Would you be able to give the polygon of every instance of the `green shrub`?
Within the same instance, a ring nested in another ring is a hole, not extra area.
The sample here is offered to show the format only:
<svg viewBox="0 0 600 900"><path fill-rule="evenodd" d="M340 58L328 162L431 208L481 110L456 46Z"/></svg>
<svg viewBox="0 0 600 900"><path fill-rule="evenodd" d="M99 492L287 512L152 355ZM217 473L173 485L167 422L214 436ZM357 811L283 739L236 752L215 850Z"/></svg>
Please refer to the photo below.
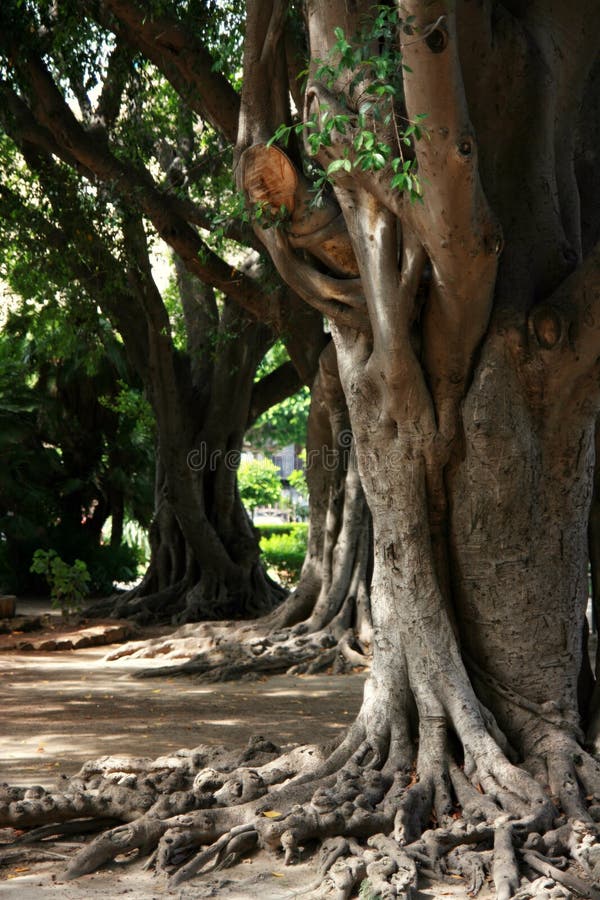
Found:
<svg viewBox="0 0 600 900"><path fill-rule="evenodd" d="M287 586L293 584L298 580L306 552L307 542L307 528L297 528L299 523L292 523L292 531L285 533L273 533L269 536L263 536L260 543L262 555L267 567L274 569L281 583Z"/></svg>
<svg viewBox="0 0 600 900"><path fill-rule="evenodd" d="M34 552L31 568L31 572L42 575L46 578L49 586L52 605L63 610L63 612L77 612L81 610L83 600L89 593L89 585L90 577L86 564L77 558L71 566L60 558L54 550L47 551L39 549Z"/></svg>
<svg viewBox="0 0 600 900"><path fill-rule="evenodd" d="M255 509L262 506L272 506L280 501L282 494L281 482L278 468L269 459L257 460L243 460L238 470L238 484L240 495L244 504L250 511L253 519Z"/></svg>
<svg viewBox="0 0 600 900"><path fill-rule="evenodd" d="M308 523L304 522L286 522L288 523L266 524L259 524L255 526L259 531L262 538L268 538L274 535L283 535L288 534L301 535L306 547L308 527Z"/></svg>
<svg viewBox="0 0 600 900"><path fill-rule="evenodd" d="M90 588L92 593L96 595L106 595L114 592L114 582L132 582L138 579L140 572L140 568L145 562L146 555L143 547L135 544L124 543L114 548L108 544L87 548L86 559L90 575Z"/></svg>

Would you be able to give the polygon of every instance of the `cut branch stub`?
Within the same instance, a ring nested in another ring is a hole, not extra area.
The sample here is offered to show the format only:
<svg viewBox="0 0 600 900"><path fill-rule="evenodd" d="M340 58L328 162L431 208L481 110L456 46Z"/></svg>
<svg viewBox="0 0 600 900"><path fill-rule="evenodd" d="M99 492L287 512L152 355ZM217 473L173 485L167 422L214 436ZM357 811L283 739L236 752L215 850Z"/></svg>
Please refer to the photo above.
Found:
<svg viewBox="0 0 600 900"><path fill-rule="evenodd" d="M243 185L250 202L258 205L267 204L275 216L284 207L291 216L295 207L295 197L298 184L298 178L295 168L287 156L276 147L263 144L254 144L243 153Z"/></svg>
<svg viewBox="0 0 600 900"><path fill-rule="evenodd" d="M241 157L242 185L250 202L259 206L267 205L273 216L281 215L284 207L288 215L287 234L291 246L308 250L330 268L334 273L344 276L356 277L359 272L351 241L338 205L329 198L318 206L313 205L312 186L298 171L287 155L278 147L257 143L246 150Z"/></svg>

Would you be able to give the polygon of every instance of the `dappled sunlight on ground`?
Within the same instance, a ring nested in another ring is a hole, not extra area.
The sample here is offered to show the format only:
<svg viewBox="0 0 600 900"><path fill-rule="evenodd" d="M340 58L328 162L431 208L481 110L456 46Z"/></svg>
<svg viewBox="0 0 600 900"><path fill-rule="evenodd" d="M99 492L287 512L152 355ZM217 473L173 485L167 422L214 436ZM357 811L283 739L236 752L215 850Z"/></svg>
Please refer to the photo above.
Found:
<svg viewBox="0 0 600 900"><path fill-rule="evenodd" d="M278 676L268 679L207 685L176 677L134 681L129 674L154 662L127 659L109 664L102 661L106 647L63 652L0 654L0 781L50 786L60 773L74 774L86 760L105 755L155 757L203 743L234 748L244 746L252 735L262 734L279 744L322 742L341 734L361 705L364 676ZM62 879L62 864L59 860L4 869L0 873L0 894L10 900L111 900L126 893L128 900L148 900L164 896L184 900L213 896L236 900L289 900L302 896L315 876L314 859L286 868L280 856L262 852L247 859L235 869L201 878L171 893L163 882L134 864L116 862L97 873L66 884ZM465 897L464 890L443 885L418 892L418 898Z"/></svg>
<svg viewBox="0 0 600 900"><path fill-rule="evenodd" d="M49 653L7 653L0 655L0 781L51 783L58 773L72 774L89 758L105 755L157 756L202 743L241 747L257 732L280 744L323 741L339 735L359 707L362 694L363 676L279 676L269 679L212 685L198 684L184 678L161 678L139 681L129 677L133 671L148 667L148 661L126 660L108 664L102 660L107 648L89 648L77 651Z"/></svg>

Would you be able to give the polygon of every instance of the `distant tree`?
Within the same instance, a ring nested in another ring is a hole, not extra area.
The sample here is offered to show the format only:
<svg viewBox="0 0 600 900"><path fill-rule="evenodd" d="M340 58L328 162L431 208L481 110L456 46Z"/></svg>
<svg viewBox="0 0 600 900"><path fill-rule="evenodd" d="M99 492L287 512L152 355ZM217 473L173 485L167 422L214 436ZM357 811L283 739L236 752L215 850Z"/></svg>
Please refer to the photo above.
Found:
<svg viewBox="0 0 600 900"><path fill-rule="evenodd" d="M287 479L290 485L304 500L308 500L309 496L309 490L307 481L305 471L301 469L294 469L290 474Z"/></svg>
<svg viewBox="0 0 600 900"><path fill-rule="evenodd" d="M208 92L217 92L220 130L213 127L211 114L204 122L148 59L136 54L125 39L100 30L90 17L82 21L69 6L9 2L0 11L6 76L1 78L0 211L4 242L20 260L71 296L77 290L111 322L152 407L157 427L155 514L150 533L152 559L143 582L132 592L94 608L98 611L149 618L193 620L215 616L250 614L271 609L283 594L265 575L257 542L235 484L236 472L225 463L229 453L241 450L244 433L265 410L312 380L324 339L320 315L307 311L254 249L256 241L246 222L230 218L238 200L231 172L231 123L236 120L240 99L225 77L208 74ZM174 252L174 277L162 296L151 264L158 234ZM258 364L279 333L284 335L289 357L265 378L254 380ZM220 38L211 16L204 16L200 30L216 53ZM235 16L228 17L234 31L221 37L232 53L236 41ZM15 40L21 47L15 58L10 46Z"/></svg>
<svg viewBox="0 0 600 900"><path fill-rule="evenodd" d="M238 482L241 497L245 505L250 511L253 519L256 508L263 506L272 506L278 503L282 496L282 489L279 471L276 465L268 459L260 460L243 460L238 470Z"/></svg>
<svg viewBox="0 0 600 900"><path fill-rule="evenodd" d="M54 299L33 299L34 270L24 264L16 274L4 259L3 274L8 283L29 291L29 297L13 303L0 336L0 529L5 537L0 547L0 580L18 592L32 589L29 569L33 552L38 548L54 549L70 563L79 555L88 563L94 591L110 591L114 580L129 580L136 575L137 562L123 546L123 519L127 515L148 526L153 506L153 424L143 412L147 406L127 364L122 344L117 341L108 323L78 298L68 307ZM110 548L101 546L102 529L110 516L112 521Z"/></svg>

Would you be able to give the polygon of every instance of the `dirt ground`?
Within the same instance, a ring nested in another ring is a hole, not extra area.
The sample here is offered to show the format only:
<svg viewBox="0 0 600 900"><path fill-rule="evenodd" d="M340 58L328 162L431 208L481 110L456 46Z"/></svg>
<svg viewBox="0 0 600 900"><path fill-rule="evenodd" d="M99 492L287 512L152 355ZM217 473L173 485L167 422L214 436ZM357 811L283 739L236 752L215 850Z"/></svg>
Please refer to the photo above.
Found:
<svg viewBox="0 0 600 900"><path fill-rule="evenodd" d="M50 786L59 774L73 774L89 759L107 755L157 756L202 744L243 747L251 736L261 734L280 745L322 742L340 733L358 712L365 676L278 676L258 681L205 685L182 679L133 680L130 673L153 663L135 661L103 662L106 646L64 652L0 652L0 783ZM241 900L287 900L307 896L315 876L311 860L286 868L279 857L262 853L251 857L235 869L199 878L180 889L169 891L164 883L142 869L141 863L116 863L98 873L65 884L60 877L64 861L2 865L0 851L0 898L10 900L105 900L126 894L129 900L176 897L180 900L213 897ZM438 885L421 893L421 897L467 897L466 890L461 886ZM75 844L53 848L66 855L75 851Z"/></svg>

